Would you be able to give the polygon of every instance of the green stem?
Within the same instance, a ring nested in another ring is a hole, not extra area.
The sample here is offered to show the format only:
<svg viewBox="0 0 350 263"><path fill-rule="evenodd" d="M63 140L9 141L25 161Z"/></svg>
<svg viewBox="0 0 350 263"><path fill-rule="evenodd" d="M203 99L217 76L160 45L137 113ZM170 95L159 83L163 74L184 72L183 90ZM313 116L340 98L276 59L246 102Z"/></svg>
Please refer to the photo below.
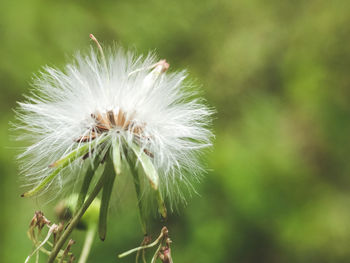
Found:
<svg viewBox="0 0 350 263"><path fill-rule="evenodd" d="M83 247L78 263L85 263L87 259L90 252L91 248L94 238L96 231L96 226L95 224L91 226L90 226L87 231L85 241Z"/></svg>
<svg viewBox="0 0 350 263"><path fill-rule="evenodd" d="M98 194L101 190L105 182L106 177L106 173L103 173L102 175L89 196L82 206L76 213L65 230L62 235L59 239L51 252L47 263L53 263L59 252L70 235L74 228L75 228L79 221Z"/></svg>

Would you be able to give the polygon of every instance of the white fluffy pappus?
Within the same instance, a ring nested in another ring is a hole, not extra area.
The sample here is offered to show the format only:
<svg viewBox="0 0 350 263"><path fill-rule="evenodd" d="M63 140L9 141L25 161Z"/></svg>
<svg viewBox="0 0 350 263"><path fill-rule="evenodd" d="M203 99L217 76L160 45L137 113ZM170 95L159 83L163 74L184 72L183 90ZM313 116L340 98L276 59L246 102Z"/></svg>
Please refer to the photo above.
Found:
<svg viewBox="0 0 350 263"><path fill-rule="evenodd" d="M20 102L16 113L18 122L14 125L20 132L19 139L31 142L19 156L21 163L21 171L29 186L37 186L51 174L53 168L49 166L83 145L89 145L89 155L96 159L98 154L93 152L94 147L98 141L104 139L103 148L108 149L114 139L119 142L121 157L125 159L125 148L132 148L136 143L141 154L147 154L159 176L159 189L170 205L174 204L184 199L182 191L183 186L191 190L191 184L203 171L199 160L204 148L211 146L212 133L210 129L212 110L196 94L189 83L185 71L168 73L168 65L164 60L158 61L152 53L145 57L135 55L131 52L126 52L120 48L109 48L104 61L93 47L88 55L76 55L74 62L67 65L63 71L47 66L35 79L31 93L24 102ZM68 187L69 182L76 181L85 158L77 158L61 171L46 185L44 190Z"/></svg>

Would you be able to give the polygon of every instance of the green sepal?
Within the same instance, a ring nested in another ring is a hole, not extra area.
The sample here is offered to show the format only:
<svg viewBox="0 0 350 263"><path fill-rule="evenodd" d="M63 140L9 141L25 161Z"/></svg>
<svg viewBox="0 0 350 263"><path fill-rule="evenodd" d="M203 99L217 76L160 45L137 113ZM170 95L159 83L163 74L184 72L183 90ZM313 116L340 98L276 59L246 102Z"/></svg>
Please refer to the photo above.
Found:
<svg viewBox="0 0 350 263"><path fill-rule="evenodd" d="M137 201L139 210L139 218L143 234L146 236L148 232L147 231L147 226L146 217L144 213L144 210L141 195L141 187L139 175L137 167L135 167L133 162L129 159L127 158L129 165L130 170L132 175L133 175L135 189L137 197Z"/></svg>
<svg viewBox="0 0 350 263"><path fill-rule="evenodd" d="M28 197L32 196L36 194L41 190L58 174L59 174L60 171L68 165L68 163L61 166L56 169L48 176L42 181L41 182L41 183L31 190L26 192L21 195L21 197Z"/></svg>
<svg viewBox="0 0 350 263"><path fill-rule="evenodd" d="M101 161L99 157L97 156L93 162L89 164L89 166L84 177L83 181L79 195L76 206L76 210L80 209L80 208L83 204L85 200L90 184L95 173Z"/></svg>
<svg viewBox="0 0 350 263"><path fill-rule="evenodd" d="M67 165L76 159L88 153L90 149L92 149L96 146L104 142L110 136L105 136L100 139L96 139L90 143L86 143L71 152L64 157L58 160L49 166L50 167L59 167L63 165Z"/></svg>
<svg viewBox="0 0 350 263"><path fill-rule="evenodd" d="M156 193L156 197L158 206L158 210L162 217L165 218L167 217L167 212L165 204L161 193L159 189L159 176L150 158L145 152L141 150L139 146L132 142L131 146L134 152L142 166L144 172L149 180L152 187L155 191Z"/></svg>
<svg viewBox="0 0 350 263"><path fill-rule="evenodd" d="M156 190L156 195L158 207L158 210L163 219L165 219L167 216L167 210L161 193L159 189Z"/></svg>
<svg viewBox="0 0 350 263"><path fill-rule="evenodd" d="M122 165L120 149L120 144L119 140L115 137L113 137L112 142L112 157L115 173L116 175L120 175L121 173Z"/></svg>
<svg viewBox="0 0 350 263"><path fill-rule="evenodd" d="M159 183L159 177L157 172L149 156L144 153L140 148L139 146L134 143L131 143L131 147L138 159L142 166L144 171L150 182L152 187L156 190L158 189Z"/></svg>
<svg viewBox="0 0 350 263"><path fill-rule="evenodd" d="M64 157L58 160L54 163L49 166L50 167L56 167L56 169L49 175L38 185L31 190L22 194L21 197L28 197L32 196L36 194L41 190L51 181L58 175L60 171L66 167L75 160L80 157L88 153L89 149L93 148L102 143L109 137L107 136L106 136L102 138L98 140L98 139L91 143L87 143L76 149L71 152Z"/></svg>
<svg viewBox="0 0 350 263"><path fill-rule="evenodd" d="M111 198L112 190L115 178L116 177L114 171L113 163L111 159L107 157L104 173L106 177L102 191L101 205L100 209L99 218L99 223L98 230L100 239L103 241L105 240L107 228L107 217L110 199Z"/></svg>

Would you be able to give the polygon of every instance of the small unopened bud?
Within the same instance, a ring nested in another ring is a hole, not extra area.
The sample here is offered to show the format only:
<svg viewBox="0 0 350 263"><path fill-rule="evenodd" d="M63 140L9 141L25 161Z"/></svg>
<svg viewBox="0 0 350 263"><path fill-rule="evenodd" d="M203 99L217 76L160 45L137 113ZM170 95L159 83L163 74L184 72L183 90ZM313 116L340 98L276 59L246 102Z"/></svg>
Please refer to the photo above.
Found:
<svg viewBox="0 0 350 263"><path fill-rule="evenodd" d="M64 201L61 201L55 208L55 213L59 220L63 221L67 221L71 219L73 211L68 207Z"/></svg>

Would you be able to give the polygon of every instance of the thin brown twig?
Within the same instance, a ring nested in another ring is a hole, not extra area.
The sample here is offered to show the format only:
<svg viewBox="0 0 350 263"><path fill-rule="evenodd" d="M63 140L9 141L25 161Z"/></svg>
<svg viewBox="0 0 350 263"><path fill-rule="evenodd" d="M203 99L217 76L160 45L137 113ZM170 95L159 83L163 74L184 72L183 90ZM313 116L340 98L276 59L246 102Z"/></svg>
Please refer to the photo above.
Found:
<svg viewBox="0 0 350 263"><path fill-rule="evenodd" d="M70 250L71 246L76 242L74 240L70 239L65 250L64 251L62 256L59 262L62 263L64 262L64 260L68 254Z"/></svg>

